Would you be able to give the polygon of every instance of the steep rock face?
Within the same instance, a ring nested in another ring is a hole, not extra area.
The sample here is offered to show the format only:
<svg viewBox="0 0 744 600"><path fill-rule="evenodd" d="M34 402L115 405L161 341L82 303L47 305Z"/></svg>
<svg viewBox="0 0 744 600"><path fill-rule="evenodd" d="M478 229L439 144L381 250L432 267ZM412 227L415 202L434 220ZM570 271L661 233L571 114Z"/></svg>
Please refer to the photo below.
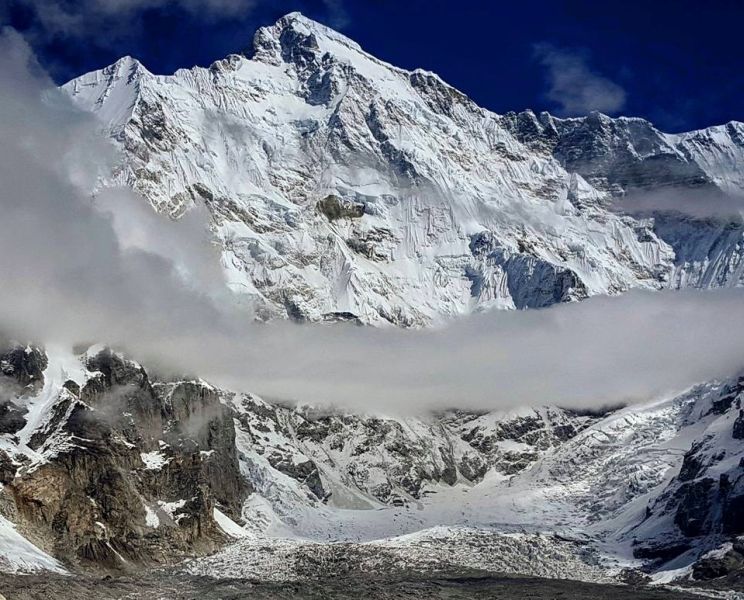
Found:
<svg viewBox="0 0 744 600"><path fill-rule="evenodd" d="M455 433L480 455L484 458L482 465L487 470L494 466L496 471L505 475L513 475L529 467L545 453L574 437L592 421L591 417L576 414L560 409L549 407L537 409L526 408L509 412L496 412L481 414L473 414L459 411L445 417L447 428Z"/></svg>
<svg viewBox="0 0 744 600"><path fill-rule="evenodd" d="M0 355L0 374L3 378L3 385L0 389L4 395L3 399L12 396L27 395L39 390L44 383L43 372L47 365L46 356L39 348L17 344L2 344L7 347ZM15 382L18 387L9 390L3 389L10 384L9 380Z"/></svg>
<svg viewBox="0 0 744 600"><path fill-rule="evenodd" d="M233 517L239 517L243 498L250 488L240 475L235 445L235 431L231 412L222 404L219 391L203 382L186 381L155 386L170 415L165 440L172 446L178 446L180 452L190 455L191 473L186 473L182 481L175 480L171 485L175 485L175 491L185 496L195 480L207 486L222 510Z"/></svg>
<svg viewBox="0 0 744 600"><path fill-rule="evenodd" d="M39 545L69 564L79 564L121 569L133 564L171 561L176 556L197 554L213 550L227 538L214 519L215 508L238 517L248 486L239 474L232 418L213 389L200 381L153 385L143 367L105 349L79 357L80 376L56 388L56 378L51 373L38 397L26 400L34 419L15 436L5 435L2 443L12 471L5 476L4 495L12 500L12 516ZM53 361L48 370L58 367Z"/></svg>
<svg viewBox="0 0 744 600"><path fill-rule="evenodd" d="M706 186L736 188L740 182L713 169L714 156L726 152L730 163L740 166L739 127L735 123L710 145L660 133L645 121L592 115L586 119L564 120L530 114L499 116L482 109L429 72L399 70L368 55L352 41L295 13L256 33L252 58L233 55L205 69L181 70L171 76L155 76L130 57L63 86L77 104L94 112L123 150L123 161L113 179L139 190L158 211L177 217L196 203L207 205L233 289L253 300L263 315L319 320L330 314L347 313L367 323L389 322L403 326L422 325L481 307L533 307L636 287L663 287L673 271L674 250L654 232L653 223L615 214L607 209L612 194L623 187Z"/></svg>
<svg viewBox="0 0 744 600"><path fill-rule="evenodd" d="M616 194L636 190L666 188L714 188L731 194L741 194L744 185L739 166L744 158L744 123L736 122L682 134L668 134L661 132L645 119L622 117L613 119L595 111L586 117L561 119L544 112L536 116L531 110L520 113L510 113L502 117L502 123L516 138L532 150L553 155L569 172L577 173L596 188Z"/></svg>
<svg viewBox="0 0 744 600"><path fill-rule="evenodd" d="M655 237L670 245L674 252L674 270L664 281L673 287L718 287L741 285L744 237L740 219L710 210L711 217L705 217L705 205L721 199L723 193L739 198L744 190L741 165L744 160L744 124L736 122L684 134L664 134L642 119L625 117L613 119L596 112L582 118L558 119L544 112L539 115L527 111L503 116L502 124L520 141L535 152L554 156L569 172L578 174L597 189L608 193L606 204L611 205L611 197L620 197L631 193L642 198L644 193L662 193L668 197L664 213L654 215L653 200L647 213L653 216L650 227ZM666 213L673 206L677 197L681 208L692 201L700 204L697 217ZM643 219L639 217L639 226L643 227Z"/></svg>
<svg viewBox="0 0 744 600"><path fill-rule="evenodd" d="M674 288L695 287L707 288L740 286L744 281L744 225L736 220L700 219L671 215L660 215L655 218L654 231L675 249L675 267L669 280L670 286Z"/></svg>
<svg viewBox="0 0 744 600"><path fill-rule="evenodd" d="M343 506L342 488L350 489L353 495L366 496L373 501L396 504L420 498L426 485L440 483L452 485L459 478L455 455L440 426L417 419L405 420L351 416L315 414L310 410L275 409L267 420L256 423L258 398L242 401L242 425L247 426L259 448L272 438L282 440L261 450L271 465L307 486L316 498ZM267 428L269 435L262 435L261 428Z"/></svg>
<svg viewBox="0 0 744 600"><path fill-rule="evenodd" d="M19 431L25 426L27 409L17 400L23 397L35 395L42 388L44 381L43 372L47 365L46 355L38 348L21 345L17 343L3 342L0 338L0 348L5 348L0 354L0 434L13 434Z"/></svg>
<svg viewBox="0 0 744 600"><path fill-rule="evenodd" d="M534 148L550 152L568 171L577 173L598 189L617 193L630 189L651 189L667 186L691 187L704 185L712 182L703 169L684 152L676 147L674 138L658 131L646 120L634 118L623 118L613 119L599 113L593 113L583 118L560 119L543 112L538 116L529 111L516 115L507 115L504 119L505 124L518 138Z"/></svg>
<svg viewBox="0 0 744 600"><path fill-rule="evenodd" d="M668 559L691 551L691 557L744 533L744 447L738 439L742 399L744 395L744 379L739 378L723 384L708 386L699 392L697 400L689 408L680 425L680 438L689 442L678 468L672 470L669 479L649 502L643 519L632 532L637 541L636 555Z"/></svg>

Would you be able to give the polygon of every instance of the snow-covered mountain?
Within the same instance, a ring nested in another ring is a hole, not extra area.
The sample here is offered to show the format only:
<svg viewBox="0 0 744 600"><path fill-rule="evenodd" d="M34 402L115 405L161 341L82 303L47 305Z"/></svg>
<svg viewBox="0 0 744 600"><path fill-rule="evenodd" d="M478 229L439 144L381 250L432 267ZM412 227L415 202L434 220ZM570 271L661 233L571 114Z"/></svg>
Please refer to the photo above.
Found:
<svg viewBox="0 0 744 600"><path fill-rule="evenodd" d="M231 287L266 316L287 316L300 319L357 318L366 323L419 326L481 308L529 308L637 287L737 285L741 278L741 226L701 228L695 237L678 234L685 221L657 229L653 220L620 216L609 210L613 197L628 190L678 187L739 193L744 192L744 124L735 123L682 135L667 135L640 119L612 119L600 114L566 120L529 112L499 116L480 107L430 72L400 70L369 55L351 40L295 12L256 33L251 57L234 54L208 68L181 70L170 76L153 75L135 59L126 57L111 66L75 79L62 87L81 108L93 111L124 152L115 180L135 188L160 212L176 218L198 203L207 205Z"/></svg>
<svg viewBox="0 0 744 600"><path fill-rule="evenodd" d="M206 206L231 288L264 319L353 320L372 325L424 326L476 310L538 307L636 288L736 286L743 283L744 226L705 205L744 193L744 123L734 123L685 134L664 134L642 119L604 117L558 119L546 113L492 114L429 72L400 70L369 55L351 40L294 12L256 34L251 56L233 55L212 65L161 77L130 57L62 86L77 105L94 113L120 149L122 159L106 184L125 184L140 192L163 217L178 219L197 204ZM306 577L318 564L338 570L340 555L357 555L361 564L408 564L424 570L449 566L594 580L615 577L624 567L685 568L708 550L737 561L736 537L744 532L742 382L706 382L680 396L589 414L553 406L484 413L453 411L407 418L344 414L273 404L196 380L161 381L144 366L99 345L80 350L2 343L0 351L0 555L21 557L4 565L14 569L161 564L231 546L186 567L191 573L245 577ZM624 196L662 193L701 203L696 213L619 213L616 204Z"/></svg>

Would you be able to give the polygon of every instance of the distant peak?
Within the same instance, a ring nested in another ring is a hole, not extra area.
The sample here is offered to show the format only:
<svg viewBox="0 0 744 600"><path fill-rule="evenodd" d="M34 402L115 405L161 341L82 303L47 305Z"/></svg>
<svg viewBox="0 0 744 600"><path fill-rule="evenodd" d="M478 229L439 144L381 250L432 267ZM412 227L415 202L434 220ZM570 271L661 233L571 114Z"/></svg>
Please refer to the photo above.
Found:
<svg viewBox="0 0 744 600"><path fill-rule="evenodd" d="M118 59L114 64L126 67L137 67L142 65L139 60L135 58L130 55L125 55Z"/></svg>
<svg viewBox="0 0 744 600"><path fill-rule="evenodd" d="M66 83L63 87L75 90L75 94L79 90L80 86L101 80L108 81L109 85L119 81L123 81L128 84L133 84L138 85L139 81L151 74L141 62L135 58L127 55L117 60L117 61L102 69L87 73Z"/></svg>
<svg viewBox="0 0 744 600"><path fill-rule="evenodd" d="M131 82L138 79L144 75L149 75L150 73L139 60L128 55L121 58L111 65L102 71L106 74L117 78L126 77Z"/></svg>
<svg viewBox="0 0 744 600"><path fill-rule="evenodd" d="M138 71L142 70L146 71L146 69L139 60L131 56L127 55L119 59L108 68L113 69L120 71Z"/></svg>

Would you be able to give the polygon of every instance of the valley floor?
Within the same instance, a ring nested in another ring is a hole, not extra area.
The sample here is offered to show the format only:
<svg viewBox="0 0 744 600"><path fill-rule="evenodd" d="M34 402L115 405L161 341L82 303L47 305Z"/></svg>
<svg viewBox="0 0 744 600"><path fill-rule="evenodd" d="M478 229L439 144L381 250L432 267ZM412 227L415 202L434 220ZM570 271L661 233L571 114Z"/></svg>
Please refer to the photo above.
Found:
<svg viewBox="0 0 744 600"><path fill-rule="evenodd" d="M701 597L687 592L661 589L586 583L564 580L465 574L438 579L401 578L397 579L357 579L337 578L296 582L272 583L235 579L218 579L180 574L158 573L136 576L96 578L92 577L69 577L46 574L24 576L0 574L0 590L8 599L17 600L141 600L237 600L241 599L262 600L356 600L360 598L380 600L392 599L403 600L410 598L438 600L481 599L506 600L520 600L527 598L538 600L571 599L584 600L690 600Z"/></svg>

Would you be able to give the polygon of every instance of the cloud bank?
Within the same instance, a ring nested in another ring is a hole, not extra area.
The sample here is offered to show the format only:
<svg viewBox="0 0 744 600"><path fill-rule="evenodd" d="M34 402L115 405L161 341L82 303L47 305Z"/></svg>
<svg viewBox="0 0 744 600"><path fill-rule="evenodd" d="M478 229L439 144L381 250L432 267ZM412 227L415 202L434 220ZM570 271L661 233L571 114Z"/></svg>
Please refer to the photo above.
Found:
<svg viewBox="0 0 744 600"><path fill-rule="evenodd" d="M613 199L613 209L622 212L639 215L654 214L664 214L688 216L697 219L708 219L717 221L741 223L744 219L744 198L723 192L710 186L696 189L682 188L670 188L648 191L630 191L627 195Z"/></svg>
<svg viewBox="0 0 744 600"><path fill-rule="evenodd" d="M256 392L270 398L376 413L417 413L446 408L496 409L524 405L556 404L573 407L591 407L636 401L679 390L708 379L732 375L744 364L744 291L662 293L636 292L541 310L488 313L458 320L443 328L425 331L383 330L343 325L258 324L231 300L222 281L215 249L203 234L205 214L191 222L174 223L149 211L143 200L127 190L106 190L92 199L89 191L116 158L111 147L97 135L93 118L75 110L40 71L20 37L8 31L0 39L0 197L0 331L16 338L50 344L109 343L162 373L194 374L231 389Z"/></svg>
<svg viewBox="0 0 744 600"><path fill-rule="evenodd" d="M534 47L535 58L546 68L548 85L547 98L556 103L558 114L562 116L582 116L594 110L607 114L615 114L624 108L626 99L626 92L622 87L592 70L590 67L585 53L558 48L548 43L541 43Z"/></svg>

